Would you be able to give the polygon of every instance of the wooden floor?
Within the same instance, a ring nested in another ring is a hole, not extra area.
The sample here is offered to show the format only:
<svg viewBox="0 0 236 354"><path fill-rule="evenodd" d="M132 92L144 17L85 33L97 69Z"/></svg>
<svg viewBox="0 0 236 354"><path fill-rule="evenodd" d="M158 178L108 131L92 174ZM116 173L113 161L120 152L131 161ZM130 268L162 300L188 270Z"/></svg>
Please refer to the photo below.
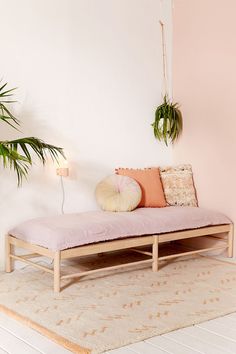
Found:
<svg viewBox="0 0 236 354"><path fill-rule="evenodd" d="M222 354L231 353L236 354L236 313L219 318L197 325L171 332L164 335L151 338L141 342L137 343L111 351L107 352L107 354L172 354L194 354L198 353L211 354ZM35 331L10 318L5 315L0 313L0 354L40 354L69 354L71 352L61 347Z"/></svg>

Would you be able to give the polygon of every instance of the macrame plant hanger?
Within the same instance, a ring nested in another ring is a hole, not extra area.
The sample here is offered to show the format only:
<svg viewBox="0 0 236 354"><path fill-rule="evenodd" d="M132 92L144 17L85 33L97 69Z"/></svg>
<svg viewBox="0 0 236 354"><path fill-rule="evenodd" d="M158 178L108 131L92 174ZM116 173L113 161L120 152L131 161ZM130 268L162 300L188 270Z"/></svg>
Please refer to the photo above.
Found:
<svg viewBox="0 0 236 354"><path fill-rule="evenodd" d="M165 35L165 31L164 24L160 19L159 21L161 29L161 33L162 49L162 68L163 72L162 91L162 98L167 97L169 97L168 81L167 66L167 59L166 50Z"/></svg>
<svg viewBox="0 0 236 354"><path fill-rule="evenodd" d="M160 105L156 108L155 113L155 119L152 125L154 131L154 135L159 141L163 141L167 147L169 143L174 143L178 138L182 131L183 126L182 121L182 116L181 112L177 103L172 102L172 98L173 94L170 91L168 76L166 44L165 33L165 29L164 20L162 20L163 16L162 0L160 0L160 18L159 22L161 31L161 38L162 60L162 66L163 76L161 92L162 96L162 101Z"/></svg>

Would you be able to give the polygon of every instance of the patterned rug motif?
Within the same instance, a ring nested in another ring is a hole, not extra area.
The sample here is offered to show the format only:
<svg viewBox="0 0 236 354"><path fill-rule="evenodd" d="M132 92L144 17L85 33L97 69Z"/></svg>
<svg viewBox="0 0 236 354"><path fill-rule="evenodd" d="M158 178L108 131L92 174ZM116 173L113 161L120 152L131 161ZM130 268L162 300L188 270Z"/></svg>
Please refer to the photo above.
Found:
<svg viewBox="0 0 236 354"><path fill-rule="evenodd" d="M23 322L59 343L75 353L99 353L139 341L177 329L205 321L236 311L236 265L204 257L196 256L181 258L171 262L162 262L160 269L157 273L153 273L149 267L132 268L109 273L105 272L89 277L85 277L66 285L61 293L56 296L52 290L52 277L47 273L28 266L9 274L0 273L0 310L5 312ZM83 270L140 259L140 255L122 252L101 257L95 256L83 258L79 261L70 262L69 267Z"/></svg>

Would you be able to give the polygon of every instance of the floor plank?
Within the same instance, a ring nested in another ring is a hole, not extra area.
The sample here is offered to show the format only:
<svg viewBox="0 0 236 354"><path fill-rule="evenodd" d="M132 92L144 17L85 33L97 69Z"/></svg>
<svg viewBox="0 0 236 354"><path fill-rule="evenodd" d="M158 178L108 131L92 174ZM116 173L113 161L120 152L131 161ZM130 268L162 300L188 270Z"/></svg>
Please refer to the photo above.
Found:
<svg viewBox="0 0 236 354"><path fill-rule="evenodd" d="M195 354L200 353L183 345L172 341L162 335L160 336L158 336L145 340L145 342L151 344L155 347L159 348L166 351L167 352L173 354L171 353L178 354Z"/></svg>
<svg viewBox="0 0 236 354"><path fill-rule="evenodd" d="M228 315L227 316L218 318L215 319L214 323L218 323L230 328L235 328L236 326L236 317L235 317Z"/></svg>
<svg viewBox="0 0 236 354"><path fill-rule="evenodd" d="M232 341L236 342L236 329L232 328L233 327L223 325L220 323L216 322L216 320L210 320L212 321L205 322L197 326L199 327L210 331L214 333Z"/></svg>
<svg viewBox="0 0 236 354"><path fill-rule="evenodd" d="M0 328L4 329L20 340L31 346L33 342L33 347L41 353L46 354L55 354L53 353L62 354L71 354L71 352L65 349L61 346L55 343L47 338L36 331L28 327L23 325L19 322L9 317L2 313L0 313Z"/></svg>
<svg viewBox="0 0 236 354"><path fill-rule="evenodd" d="M137 342L139 343L135 343L128 346L126 347L132 350L137 354L166 354L166 351L163 350L159 348L155 347L152 345L146 342Z"/></svg>
<svg viewBox="0 0 236 354"><path fill-rule="evenodd" d="M228 339L223 338L223 337L204 329L197 326L192 326L182 330L181 332L194 337L199 338L209 346L213 343L220 349L223 351L221 352L230 353L236 353L236 342L234 342Z"/></svg>
<svg viewBox="0 0 236 354"><path fill-rule="evenodd" d="M0 354L8 354L10 353L6 351L2 349L1 350L1 346L0 348Z"/></svg>
<svg viewBox="0 0 236 354"><path fill-rule="evenodd" d="M6 330L0 328L0 347L8 353L11 354L36 354L40 354L40 352L33 348L33 346L27 344L16 337L10 333Z"/></svg>
<svg viewBox="0 0 236 354"><path fill-rule="evenodd" d="M208 354L223 354L221 349L220 349L212 343L210 344L212 345L207 345L207 343L203 341L199 338L195 338L182 332L182 330L176 330L178 331L171 332L164 335L162 336L169 339L177 343L187 346L189 349L197 351L201 353Z"/></svg>

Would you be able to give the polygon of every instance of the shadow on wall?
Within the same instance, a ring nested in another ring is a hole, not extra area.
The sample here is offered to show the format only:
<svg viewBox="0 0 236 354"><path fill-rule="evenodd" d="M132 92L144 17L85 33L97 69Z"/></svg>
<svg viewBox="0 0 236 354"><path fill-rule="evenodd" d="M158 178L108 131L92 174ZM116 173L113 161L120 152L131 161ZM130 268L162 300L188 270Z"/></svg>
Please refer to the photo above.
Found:
<svg viewBox="0 0 236 354"><path fill-rule="evenodd" d="M81 161L78 156L79 152L77 143L66 137L64 132L47 124L46 119L36 119L32 110L21 108L21 111L17 113L15 108L14 114L21 117L21 131L15 130L5 124L1 125L1 139L6 140L29 136L35 136L42 139L48 143L58 145L63 147L67 156L69 169L70 169L69 176L64 181L66 192L66 212L74 212L97 208L94 194L95 188L98 182L107 175L114 173L114 167L98 163L95 154L93 160L87 159ZM60 204L61 196L60 181L56 173L57 164L48 159L47 163L43 166L33 154L33 163L28 176L27 180L23 180L23 184L21 188L17 188L16 176L13 170L5 169L0 165L2 183L0 186L0 192L1 198L5 205L5 213L10 213L10 209L15 213L20 214L19 221L24 220L27 216L30 217L55 214L60 212ZM21 209L24 203L24 210Z"/></svg>
<svg viewBox="0 0 236 354"><path fill-rule="evenodd" d="M101 180L106 176L115 172L113 166L101 164L94 160L74 161L69 160L69 164L68 164L70 171L69 177L64 179L64 183L66 195L65 206L65 212L68 213L78 212L98 209L95 197L95 190L97 183Z"/></svg>

